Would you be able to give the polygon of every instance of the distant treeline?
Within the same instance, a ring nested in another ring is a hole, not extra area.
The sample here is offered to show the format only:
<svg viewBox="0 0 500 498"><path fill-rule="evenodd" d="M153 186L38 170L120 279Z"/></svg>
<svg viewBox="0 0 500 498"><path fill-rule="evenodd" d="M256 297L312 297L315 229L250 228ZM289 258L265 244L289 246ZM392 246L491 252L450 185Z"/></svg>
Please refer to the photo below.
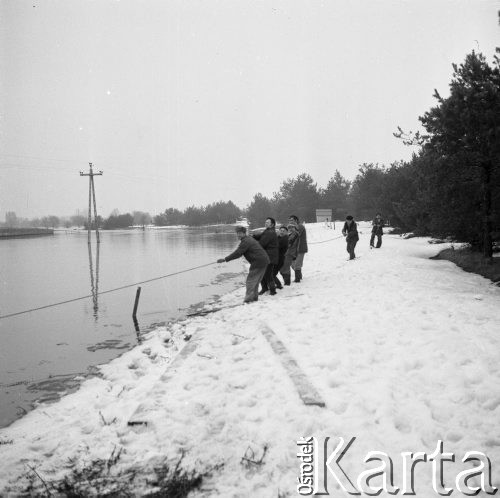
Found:
<svg viewBox="0 0 500 498"><path fill-rule="evenodd" d="M39 218L35 218L31 219L18 217L15 212L11 211L5 213L5 223L0 223L0 226L7 228L55 228L59 227L63 223L63 219L57 216L52 215Z"/></svg>
<svg viewBox="0 0 500 498"><path fill-rule="evenodd" d="M60 217L52 215L40 218L34 218L32 219L17 217L15 212L7 212L5 218L5 223L0 223L0 226L14 228L70 228L75 227L88 229L88 217L78 214L67 217ZM129 213L121 214L115 209L107 219L100 216L97 217L99 227L105 229L127 228L131 226L144 226L150 224L152 221L150 214L142 211L135 211L131 214ZM96 227L92 220L92 228Z"/></svg>
<svg viewBox="0 0 500 498"><path fill-rule="evenodd" d="M226 202L221 201L202 207L190 206L183 211L173 208L168 208L161 214L153 218L153 223L158 226L186 225L191 226L198 226L212 224L230 224L236 222L242 215L244 211L238 207L231 201Z"/></svg>
<svg viewBox="0 0 500 498"><path fill-rule="evenodd" d="M134 211L130 213L120 213L115 209L107 218L97 217L98 226L102 229L124 229L134 226L144 226L153 224L157 226L168 226L177 225L198 226L210 224L231 224L237 221L244 212L231 201L225 202L221 201L204 206L197 207L193 206L187 208L183 211L173 208L169 208L159 215L152 217L149 213L141 211ZM69 228L73 227L88 228L88 217L79 214L68 217L46 216L48 217L30 219L17 217L14 212L7 212L5 224L0 222L0 226L9 227L31 227L56 228L60 227ZM96 229L92 218L91 228Z"/></svg>

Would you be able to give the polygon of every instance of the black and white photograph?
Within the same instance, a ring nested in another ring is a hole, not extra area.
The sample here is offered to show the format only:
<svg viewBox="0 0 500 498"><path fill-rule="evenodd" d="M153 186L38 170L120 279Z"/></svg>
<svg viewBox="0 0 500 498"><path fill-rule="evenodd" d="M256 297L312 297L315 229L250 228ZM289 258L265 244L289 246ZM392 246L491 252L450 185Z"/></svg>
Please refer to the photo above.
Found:
<svg viewBox="0 0 500 498"><path fill-rule="evenodd" d="M0 0L0 497L68 497L264 498L376 496L495 496L500 485L500 0Z"/></svg>

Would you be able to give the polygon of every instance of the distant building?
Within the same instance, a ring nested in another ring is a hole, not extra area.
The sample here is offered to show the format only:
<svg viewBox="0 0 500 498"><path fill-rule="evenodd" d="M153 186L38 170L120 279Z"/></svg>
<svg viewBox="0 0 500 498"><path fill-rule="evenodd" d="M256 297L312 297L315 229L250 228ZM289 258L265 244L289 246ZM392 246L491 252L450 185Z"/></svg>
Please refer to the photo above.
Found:
<svg viewBox="0 0 500 498"><path fill-rule="evenodd" d="M332 220L332 209L316 209L316 221L319 222L331 222Z"/></svg>

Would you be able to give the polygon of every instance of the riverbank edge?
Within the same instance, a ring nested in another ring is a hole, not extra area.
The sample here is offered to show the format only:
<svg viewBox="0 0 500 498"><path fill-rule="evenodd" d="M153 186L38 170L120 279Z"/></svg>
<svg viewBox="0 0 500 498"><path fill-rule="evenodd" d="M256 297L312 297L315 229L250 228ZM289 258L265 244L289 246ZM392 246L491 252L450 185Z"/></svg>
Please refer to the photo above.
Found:
<svg viewBox="0 0 500 498"><path fill-rule="evenodd" d="M472 251L469 247L456 249L454 248L447 248L442 250L435 256L430 259L437 260L448 260L469 273L474 273L482 276L492 281L495 285L500 286L500 258L492 258L491 260L487 260L481 253Z"/></svg>
<svg viewBox="0 0 500 498"><path fill-rule="evenodd" d="M54 229L34 228L25 229L17 228L12 228L6 229L0 228L0 240L4 239L21 238L35 237L46 236L54 235Z"/></svg>

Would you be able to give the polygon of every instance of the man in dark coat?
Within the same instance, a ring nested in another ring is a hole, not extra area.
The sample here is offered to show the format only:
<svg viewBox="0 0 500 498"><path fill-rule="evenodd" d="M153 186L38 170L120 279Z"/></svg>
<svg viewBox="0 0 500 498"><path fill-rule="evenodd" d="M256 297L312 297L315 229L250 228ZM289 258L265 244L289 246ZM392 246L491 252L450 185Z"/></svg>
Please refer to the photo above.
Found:
<svg viewBox="0 0 500 498"><path fill-rule="evenodd" d="M377 237L377 243L376 248L380 248L382 244L382 240L384 221L381 217L381 213L377 213L375 218L372 223L372 232L370 242L370 248L374 248L374 241L376 235Z"/></svg>
<svg viewBox="0 0 500 498"><path fill-rule="evenodd" d="M359 239L359 237L357 229L357 225L352 216L349 215L346 217L346 221L343 228L342 233L346 238L347 246L347 251L350 256L349 260L355 259L355 255L354 250L357 243Z"/></svg>
<svg viewBox="0 0 500 498"><path fill-rule="evenodd" d="M275 227L276 223L274 219L270 217L266 219L265 224L266 229L262 233L253 235L254 238L259 241L260 244L266 252L269 258L270 262L261 283L262 289L259 293L260 296L269 290L271 295L276 295L276 286L273 274L274 267L278 264L279 255L278 244L278 238Z"/></svg>
<svg viewBox="0 0 500 498"><path fill-rule="evenodd" d="M285 225L281 225L279 230L278 239L278 249L279 253L278 260L278 264L274 266L273 273L274 279L277 289L282 289L282 285L280 280L278 279L277 274L281 269L284 263L285 257L288 247L288 229Z"/></svg>
<svg viewBox="0 0 500 498"><path fill-rule="evenodd" d="M236 228L236 234L240 242L238 248L228 256L217 260L217 263L229 262L242 256L250 263L250 267L246 282L246 294L244 299L244 303L249 303L258 300L258 286L263 277L270 262L269 258L266 252L256 240L246 235L246 228L240 226Z"/></svg>
<svg viewBox="0 0 500 498"><path fill-rule="evenodd" d="M300 282L303 276L302 274L302 270L305 253L309 252L308 251L307 238L306 229L303 223L300 223L298 217L292 214L289 218L289 223L295 224L297 226L298 238L298 242L297 255L295 259L292 264L292 267L295 273L295 282Z"/></svg>

